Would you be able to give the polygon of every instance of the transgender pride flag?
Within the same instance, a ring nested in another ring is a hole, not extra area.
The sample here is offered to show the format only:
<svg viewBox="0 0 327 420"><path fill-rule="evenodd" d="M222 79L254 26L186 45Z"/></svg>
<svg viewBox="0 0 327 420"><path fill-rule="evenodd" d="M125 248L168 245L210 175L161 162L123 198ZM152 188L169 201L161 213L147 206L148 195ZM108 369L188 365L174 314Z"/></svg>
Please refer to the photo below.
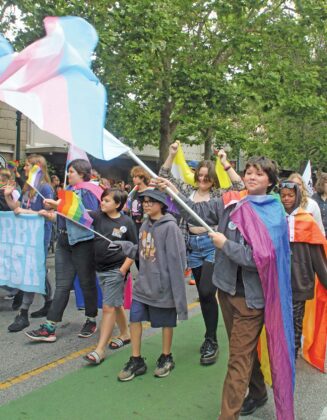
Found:
<svg viewBox="0 0 327 420"><path fill-rule="evenodd" d="M92 58L98 39L95 29L88 22L78 17L46 17L44 21L46 36L32 44L19 53L14 53L12 46L0 35L0 100L19 110L36 124L40 128L55 135L100 159L104 159L103 142L103 133L105 113L106 95L104 88L90 68Z"/></svg>
<svg viewBox="0 0 327 420"><path fill-rule="evenodd" d="M248 196L243 198L231 213L230 218L236 225L247 242L253 250L253 255L258 271L262 286L265 302L265 323L276 410L277 420L294 420L294 399L293 395L295 382L294 337L292 309L292 298L290 264L290 250L288 234L288 227L283 207L279 201L272 194L262 196ZM233 197L229 192L222 197L226 206L233 201Z"/></svg>

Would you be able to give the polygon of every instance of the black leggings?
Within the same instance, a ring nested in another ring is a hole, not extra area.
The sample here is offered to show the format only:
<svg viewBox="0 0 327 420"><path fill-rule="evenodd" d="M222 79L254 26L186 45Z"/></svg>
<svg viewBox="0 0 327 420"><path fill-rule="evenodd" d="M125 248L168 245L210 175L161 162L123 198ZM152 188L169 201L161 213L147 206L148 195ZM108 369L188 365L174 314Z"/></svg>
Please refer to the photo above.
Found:
<svg viewBox="0 0 327 420"><path fill-rule="evenodd" d="M199 295L200 304L203 317L205 324L206 330L205 337L212 339L217 342L218 311L218 304L216 295L217 291L217 287L213 285L212 279L214 267L214 263L206 262L200 267L192 268L192 272L195 279L196 284Z"/></svg>

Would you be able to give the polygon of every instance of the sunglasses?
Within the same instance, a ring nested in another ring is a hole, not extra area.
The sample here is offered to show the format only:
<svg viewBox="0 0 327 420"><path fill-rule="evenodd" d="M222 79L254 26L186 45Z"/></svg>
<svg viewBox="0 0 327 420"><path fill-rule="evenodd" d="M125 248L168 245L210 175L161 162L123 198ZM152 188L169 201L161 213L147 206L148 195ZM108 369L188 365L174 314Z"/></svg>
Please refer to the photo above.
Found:
<svg viewBox="0 0 327 420"><path fill-rule="evenodd" d="M293 182L285 181L287 182L283 182L279 184L279 189L285 188L290 189L297 189L297 184Z"/></svg>

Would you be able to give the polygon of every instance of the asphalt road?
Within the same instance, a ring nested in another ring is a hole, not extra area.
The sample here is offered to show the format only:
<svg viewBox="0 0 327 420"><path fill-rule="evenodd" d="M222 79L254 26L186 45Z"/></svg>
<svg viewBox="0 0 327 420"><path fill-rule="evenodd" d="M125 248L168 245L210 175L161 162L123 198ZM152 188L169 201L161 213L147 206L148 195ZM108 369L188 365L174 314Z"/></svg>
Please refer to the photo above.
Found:
<svg viewBox="0 0 327 420"><path fill-rule="evenodd" d="M22 333L7 333L7 327L12 321L15 315L11 308L11 301L0 298L0 401L1 405L26 394L37 388L52 382L85 365L82 356L97 342L97 335L88 339L80 339L77 335L85 319L83 312L76 310L74 293L72 293L64 318L57 331L58 340L54 343L33 343ZM327 420L327 376L314 369L300 358L297 363L296 391L295 396L296 420ZM269 390L270 397L268 403L253 415L246 418L250 420L274 420L274 405L271 390ZM196 302L197 295L195 286L187 286L187 298L191 307L190 316L199 312L199 306ZM37 295L30 311L38 309L43 303L43 298ZM49 255L48 262L50 269L50 279L54 282L53 255ZM29 329L37 328L41 320L32 320ZM156 332L149 327L145 332L146 336ZM200 345L202 337L198 337Z"/></svg>

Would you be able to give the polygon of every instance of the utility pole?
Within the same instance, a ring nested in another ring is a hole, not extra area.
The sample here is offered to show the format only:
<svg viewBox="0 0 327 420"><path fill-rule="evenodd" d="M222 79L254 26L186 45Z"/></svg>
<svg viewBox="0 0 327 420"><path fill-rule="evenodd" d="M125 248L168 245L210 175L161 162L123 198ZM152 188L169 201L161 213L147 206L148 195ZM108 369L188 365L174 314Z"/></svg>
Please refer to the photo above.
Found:
<svg viewBox="0 0 327 420"><path fill-rule="evenodd" d="M21 122L22 114L20 111L16 111L16 128L17 126L16 133L16 160L20 161L20 149L21 131Z"/></svg>

